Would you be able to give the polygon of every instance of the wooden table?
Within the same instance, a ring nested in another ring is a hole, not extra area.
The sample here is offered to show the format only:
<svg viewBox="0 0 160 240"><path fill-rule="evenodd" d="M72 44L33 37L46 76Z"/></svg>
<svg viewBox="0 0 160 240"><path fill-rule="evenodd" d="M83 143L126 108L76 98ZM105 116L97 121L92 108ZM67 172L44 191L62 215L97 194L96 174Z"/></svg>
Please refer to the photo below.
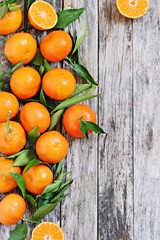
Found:
<svg viewBox="0 0 160 240"><path fill-rule="evenodd" d="M70 195L44 220L54 221L62 226L65 234L65 240L160 240L160 234L160 165L160 122L159 118L160 106L160 35L160 8L157 0L152 0L149 12L143 18L135 20L126 19L118 13L114 0L94 0L90 1L80 0L48 1L54 5L57 10L61 9L86 7L85 13L69 28L72 33L76 28L79 32L86 18L88 28L87 35L81 49L83 60L92 75L99 80L99 87L97 91L102 95L98 98L88 102L98 114L98 121L108 134L97 136L93 133L88 141L70 138L66 135L70 143L70 149L66 161L66 168L75 179L70 189ZM0 225L0 240L8 240L9 230L15 227L10 228ZM8 66L3 54L4 39L0 36L0 61ZM29 226L32 231L33 225ZM29 234L27 239L31 239Z"/></svg>

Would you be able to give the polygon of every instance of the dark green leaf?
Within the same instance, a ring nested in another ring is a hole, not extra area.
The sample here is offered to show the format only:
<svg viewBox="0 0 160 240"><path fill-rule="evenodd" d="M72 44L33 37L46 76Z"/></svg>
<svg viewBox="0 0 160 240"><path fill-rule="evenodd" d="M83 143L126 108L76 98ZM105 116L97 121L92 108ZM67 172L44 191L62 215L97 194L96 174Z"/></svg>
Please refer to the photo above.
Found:
<svg viewBox="0 0 160 240"><path fill-rule="evenodd" d="M44 60L43 56L42 56L39 48L38 47L37 52L34 58L30 63L36 66L41 66L42 65Z"/></svg>
<svg viewBox="0 0 160 240"><path fill-rule="evenodd" d="M88 71L83 65L75 63L72 63L72 65L74 69L77 73L77 74L86 80L94 85L98 86L98 83L96 82L95 81L92 77Z"/></svg>
<svg viewBox="0 0 160 240"><path fill-rule="evenodd" d="M0 65L0 82L4 81L3 80L3 77L4 73L2 69L2 65Z"/></svg>
<svg viewBox="0 0 160 240"><path fill-rule="evenodd" d="M103 129L96 124L92 122L88 121L83 121L87 127L89 129L95 132L96 133L105 133Z"/></svg>
<svg viewBox="0 0 160 240"><path fill-rule="evenodd" d="M55 27L53 28L59 29L63 29L73 22L77 19L78 19L80 15L84 12L85 8L82 8L78 9L72 9L60 11L56 14L58 14L58 21Z"/></svg>
<svg viewBox="0 0 160 240"><path fill-rule="evenodd" d="M16 0L8 0L7 3L8 4L12 4L18 1Z"/></svg>
<svg viewBox="0 0 160 240"><path fill-rule="evenodd" d="M51 122L48 130L50 131L51 130L54 128L60 119L64 111L64 109L62 109L54 113L51 117Z"/></svg>
<svg viewBox="0 0 160 240"><path fill-rule="evenodd" d="M55 183L50 184L46 187L42 193L43 195L44 193L44 195L49 193L52 192L56 192L60 186L62 182L64 179L64 177L68 174L66 173L61 172L60 174L54 182Z"/></svg>
<svg viewBox="0 0 160 240"><path fill-rule="evenodd" d="M34 0L28 0L28 9L32 3L36 1Z"/></svg>
<svg viewBox="0 0 160 240"><path fill-rule="evenodd" d="M54 175L56 179L57 177L61 172L62 171L64 166L65 160L64 159L62 160L58 163L57 169L56 167L56 173L55 171Z"/></svg>
<svg viewBox="0 0 160 240"><path fill-rule="evenodd" d="M21 153L21 154L17 156L12 166L24 166L30 162L31 160L36 158L36 156L37 158L36 153L34 149L27 149L25 150Z"/></svg>
<svg viewBox="0 0 160 240"><path fill-rule="evenodd" d="M30 206L36 207L37 206L37 202L36 201L31 195L27 194L26 193L26 197L27 201L32 205Z"/></svg>
<svg viewBox="0 0 160 240"><path fill-rule="evenodd" d="M22 175L15 172L11 172L9 173L11 176L16 182L22 193L24 199L26 199L26 193L25 184L26 186L24 179Z"/></svg>
<svg viewBox="0 0 160 240"><path fill-rule="evenodd" d="M32 146L36 141L40 135L39 128L40 127L36 126L28 132L28 141L30 146Z"/></svg>
<svg viewBox="0 0 160 240"><path fill-rule="evenodd" d="M39 69L39 73L41 77L42 76L45 70L44 66L42 64Z"/></svg>
<svg viewBox="0 0 160 240"><path fill-rule="evenodd" d="M91 84L81 84L77 85L74 92L70 97L70 98L74 97L79 94L88 89L93 85Z"/></svg>
<svg viewBox="0 0 160 240"><path fill-rule="evenodd" d="M95 97L100 96L98 95L90 95L82 94L84 95L76 96L77 97L67 99L63 101L54 109L53 110L52 112L51 110L51 114L54 114L52 113L61 109L64 109L65 108L81 102L88 100Z"/></svg>
<svg viewBox="0 0 160 240"><path fill-rule="evenodd" d="M81 118L80 121L80 130L84 135L88 140L88 129L84 121L83 122Z"/></svg>
<svg viewBox="0 0 160 240"><path fill-rule="evenodd" d="M13 159L21 154L27 150L23 150L19 152L9 156L6 157L9 159Z"/></svg>
<svg viewBox="0 0 160 240"><path fill-rule="evenodd" d="M72 52L73 55L77 50L78 50L86 35L86 31L87 27L86 26L86 21L85 23L77 38L76 41L74 48Z"/></svg>
<svg viewBox="0 0 160 240"><path fill-rule="evenodd" d="M24 62L25 61L21 61L21 62L17 64L11 69L10 74L11 74L22 66L23 66Z"/></svg>
<svg viewBox="0 0 160 240"><path fill-rule="evenodd" d="M44 93L42 87L40 91L40 97L39 95L40 101L45 107L47 107L47 104Z"/></svg>
<svg viewBox="0 0 160 240"><path fill-rule="evenodd" d="M61 200L60 198L56 203L51 204L47 204L42 206L32 215L32 219L35 221L40 221L42 219L53 210L56 206Z"/></svg>
<svg viewBox="0 0 160 240"><path fill-rule="evenodd" d="M72 183L73 181L73 179L71 179L69 180L61 186L60 190L58 190L58 194L56 194L56 195L51 201L51 203L53 203L57 202L59 198L63 197L64 192L65 192Z"/></svg>
<svg viewBox="0 0 160 240"><path fill-rule="evenodd" d="M28 229L28 227L26 223L19 225L15 228L15 229L11 231L10 236L8 239L9 240L25 240L27 235Z"/></svg>
<svg viewBox="0 0 160 240"><path fill-rule="evenodd" d="M10 11L14 11L20 8L21 8L22 5L21 4L17 5L8 4L8 7Z"/></svg>
<svg viewBox="0 0 160 240"><path fill-rule="evenodd" d="M77 51L78 53L78 64L84 65L83 64L81 57L81 52L79 47Z"/></svg>
<svg viewBox="0 0 160 240"><path fill-rule="evenodd" d="M44 59L44 63L43 64L45 71L45 72L49 72L47 71L51 70L51 66L46 59Z"/></svg>
<svg viewBox="0 0 160 240"><path fill-rule="evenodd" d="M43 164L42 163L41 161L37 159L34 159L30 161L27 165L24 170L24 173L26 173L30 168L39 164ZM44 162L44 164L45 164L45 163Z"/></svg>
<svg viewBox="0 0 160 240"><path fill-rule="evenodd" d="M0 19L1 19L7 14L8 10L8 6L5 4L3 4L1 8L0 6ZM4 27L5 27L5 26L4 25Z"/></svg>

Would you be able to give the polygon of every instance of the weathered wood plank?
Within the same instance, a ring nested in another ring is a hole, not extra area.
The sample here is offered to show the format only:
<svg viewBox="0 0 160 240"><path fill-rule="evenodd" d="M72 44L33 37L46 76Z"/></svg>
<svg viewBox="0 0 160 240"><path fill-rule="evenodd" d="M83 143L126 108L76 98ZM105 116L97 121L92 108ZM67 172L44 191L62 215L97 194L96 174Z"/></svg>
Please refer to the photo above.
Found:
<svg viewBox="0 0 160 240"><path fill-rule="evenodd" d="M65 238L74 240L81 239L88 239L97 240L97 139L96 134L92 134L88 142L86 139L73 139L69 138L70 145L70 149L67 158L67 169L75 179L72 185L70 190L71 196L65 199L65 201L62 205L62 226L65 234ZM79 32L83 25L86 18L87 25L87 35L81 49L82 51L82 58L85 65L97 81L98 73L97 63L98 61L98 15L97 2L96 0L90 1L64 0L64 8L75 8L86 7L86 12L76 22L71 29L71 31L77 30ZM95 99L91 101L90 100L89 104L97 113L97 99Z"/></svg>
<svg viewBox="0 0 160 240"><path fill-rule="evenodd" d="M102 95L99 102L99 117L100 123L109 135L105 136L99 138L99 240L120 240L125 239L129 240L133 239L133 177L132 128L132 45L132 21L126 19L119 14L115 5L115 1L110 0L110 1L103 0L99 2L99 70L100 92Z"/></svg>
<svg viewBox="0 0 160 240"><path fill-rule="evenodd" d="M160 196L160 166L159 162L160 156L159 146L160 140L160 126L159 122L160 102L160 84L159 80L160 72L160 30L159 32L160 12L158 1L154 0L150 2L150 11L141 19L134 21L133 28L134 39L133 43L134 49L133 55L134 77L134 156L135 160L134 169L134 213L135 219L134 224L135 240L155 240L160 239L160 231L159 227L160 223L160 206L159 202Z"/></svg>

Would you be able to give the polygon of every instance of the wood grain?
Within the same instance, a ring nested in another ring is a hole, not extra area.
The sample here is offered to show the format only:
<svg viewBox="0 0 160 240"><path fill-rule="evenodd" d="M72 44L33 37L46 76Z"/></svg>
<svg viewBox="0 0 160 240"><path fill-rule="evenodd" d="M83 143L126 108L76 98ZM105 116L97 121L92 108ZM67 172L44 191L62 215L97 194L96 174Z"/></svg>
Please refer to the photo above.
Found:
<svg viewBox="0 0 160 240"><path fill-rule="evenodd" d="M107 136L100 136L99 139L99 240L116 240L125 239L129 240L133 239L133 164L132 147L133 143L132 138L132 50L132 22L122 17L118 12L115 5L115 1L99 1L99 18L100 22L99 29L99 70L100 92L102 96L99 100L99 117L100 123L109 135Z"/></svg>

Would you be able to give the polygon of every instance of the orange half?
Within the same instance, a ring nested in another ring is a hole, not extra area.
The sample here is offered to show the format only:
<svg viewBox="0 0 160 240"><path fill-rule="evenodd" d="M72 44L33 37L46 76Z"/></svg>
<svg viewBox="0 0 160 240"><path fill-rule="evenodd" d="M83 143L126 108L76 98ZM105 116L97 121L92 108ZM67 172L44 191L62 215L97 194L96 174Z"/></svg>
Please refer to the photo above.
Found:
<svg viewBox="0 0 160 240"><path fill-rule="evenodd" d="M124 16L128 18L137 18L141 17L145 15L149 8L149 1L147 0L118 0L116 1L117 7L120 13Z"/></svg>
<svg viewBox="0 0 160 240"><path fill-rule="evenodd" d="M58 19L57 14L53 6L47 2L40 0L34 2L33 3L30 7L28 11L28 18L31 25L35 28L39 30L47 30L53 28L56 24Z"/></svg>
<svg viewBox="0 0 160 240"><path fill-rule="evenodd" d="M62 230L57 224L50 222L43 222L41 223L35 227L32 233L32 237L31 240L64 240L64 235Z"/></svg>

